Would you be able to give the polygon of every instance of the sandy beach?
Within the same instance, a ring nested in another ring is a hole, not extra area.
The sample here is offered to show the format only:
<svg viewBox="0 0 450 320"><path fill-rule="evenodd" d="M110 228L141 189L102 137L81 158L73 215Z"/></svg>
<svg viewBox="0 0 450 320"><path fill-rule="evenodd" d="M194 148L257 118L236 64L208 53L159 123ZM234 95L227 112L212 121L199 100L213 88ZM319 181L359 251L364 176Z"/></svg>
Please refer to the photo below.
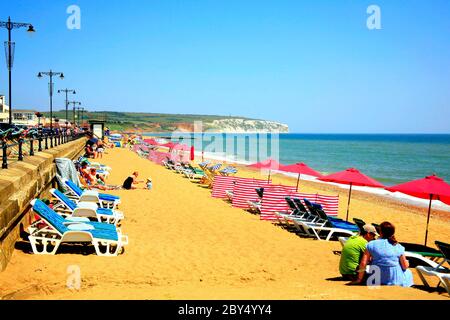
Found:
<svg viewBox="0 0 450 320"><path fill-rule="evenodd" d="M98 257L94 254L84 255L62 249L56 256L42 256L32 255L28 242L18 242L12 259L6 270L0 274L0 299L258 299L449 299L446 293L428 292L419 288L382 287L377 289L365 287L351 287L332 279L339 276L338 268L339 256L333 253L342 249L339 243L304 239L243 210L234 208L225 201L212 198L209 190L149 161L126 149L116 148L107 152L101 162L113 168L108 184L119 185L133 171L139 171L141 180L152 176L154 190L113 191L123 199L119 209L126 215L121 229L130 239L123 255L111 258ZM372 222L391 221L397 228L397 239L402 242L423 243L426 221L426 210L357 191L352 196L350 219L356 217ZM428 244L434 247L434 240L449 242L450 226L448 213L433 213L430 224ZM333 186L301 181L301 191L340 195L339 217L345 217L348 192ZM80 290L67 289L68 266L79 266L82 281ZM272 182L294 185L297 180L276 174ZM238 176L261 177L259 172L240 168ZM417 272L413 270L416 285L421 285ZM430 283L437 284L431 277Z"/></svg>

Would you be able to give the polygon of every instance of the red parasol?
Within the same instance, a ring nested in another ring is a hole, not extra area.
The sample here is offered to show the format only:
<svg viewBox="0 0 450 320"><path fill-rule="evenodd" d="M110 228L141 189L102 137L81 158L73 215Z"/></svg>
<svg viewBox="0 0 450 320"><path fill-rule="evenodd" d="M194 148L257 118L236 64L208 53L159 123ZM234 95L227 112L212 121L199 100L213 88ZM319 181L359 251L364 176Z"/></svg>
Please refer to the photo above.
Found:
<svg viewBox="0 0 450 320"><path fill-rule="evenodd" d="M298 191L299 183L301 174L303 174L316 177L320 177L324 176L320 173L314 170L305 164L303 163L298 163L294 164L285 166L281 166L280 169L282 171L294 173L298 173L297 187L297 191Z"/></svg>
<svg viewBox="0 0 450 320"><path fill-rule="evenodd" d="M349 212L351 195L353 185L359 186L376 187L382 188L386 187L379 182L363 174L355 168L351 168L344 171L332 174L319 178L319 180L337 183L350 185L350 189L349 191L347 212L346 221L348 221Z"/></svg>
<svg viewBox="0 0 450 320"><path fill-rule="evenodd" d="M447 204L450 204L450 185L448 184L442 179L435 175L431 175L424 178L408 182L391 187L385 189L392 192L399 192L423 199L429 199L429 206L428 211L426 231L425 238L425 246L427 243L428 229L431 210L432 200L440 200Z"/></svg>
<svg viewBox="0 0 450 320"><path fill-rule="evenodd" d="M190 160L193 161L195 160L195 149L193 145L192 145L190 149Z"/></svg>
<svg viewBox="0 0 450 320"><path fill-rule="evenodd" d="M273 159L269 159L264 161L250 165L248 165L249 168L262 169L268 169L269 171L268 181L270 181L271 173L272 170L279 170L279 169L282 165L277 161Z"/></svg>

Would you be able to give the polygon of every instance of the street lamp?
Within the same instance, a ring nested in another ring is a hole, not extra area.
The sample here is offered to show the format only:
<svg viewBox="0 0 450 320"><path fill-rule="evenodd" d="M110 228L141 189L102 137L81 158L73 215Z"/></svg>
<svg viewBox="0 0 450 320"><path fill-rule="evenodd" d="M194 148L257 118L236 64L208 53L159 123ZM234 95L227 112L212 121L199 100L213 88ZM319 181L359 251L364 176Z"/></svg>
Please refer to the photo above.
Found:
<svg viewBox="0 0 450 320"><path fill-rule="evenodd" d="M37 76L40 79L44 76L42 75L49 76L50 80L49 85L50 105L50 133L52 136L53 132L52 111L52 107L53 87L53 76L59 76L62 81L64 78L64 74L61 72L54 72L51 70L48 72L39 72ZM52 139L50 139L51 143L51 147L53 147Z"/></svg>
<svg viewBox="0 0 450 320"><path fill-rule="evenodd" d="M71 89L69 89L65 88L67 89L58 90L58 93L65 93L66 95L66 101L65 99L66 105L66 116L65 114L66 120L66 128L68 124L68 93L76 95L76 91Z"/></svg>
<svg viewBox="0 0 450 320"><path fill-rule="evenodd" d="M83 126L82 125L83 118L82 120L83 113L82 115L80 118L80 111L84 112L82 111L84 111L84 108L80 107L78 107L77 109L78 113L77 111L77 116L79 124L79 126Z"/></svg>
<svg viewBox="0 0 450 320"><path fill-rule="evenodd" d="M34 33L35 31L34 27L28 23L22 23L12 22L9 16L7 22L0 21L0 28L6 28L8 31L8 41L5 42L6 57L9 76L9 123L10 127L12 124L12 85L11 87L12 80L12 71L14 54L15 44L11 39L11 31L14 29L18 29L24 27L28 27L27 33Z"/></svg>
<svg viewBox="0 0 450 320"><path fill-rule="evenodd" d="M73 104L73 123L76 127L75 113L76 105L81 105L81 102L75 101L69 101L68 104Z"/></svg>

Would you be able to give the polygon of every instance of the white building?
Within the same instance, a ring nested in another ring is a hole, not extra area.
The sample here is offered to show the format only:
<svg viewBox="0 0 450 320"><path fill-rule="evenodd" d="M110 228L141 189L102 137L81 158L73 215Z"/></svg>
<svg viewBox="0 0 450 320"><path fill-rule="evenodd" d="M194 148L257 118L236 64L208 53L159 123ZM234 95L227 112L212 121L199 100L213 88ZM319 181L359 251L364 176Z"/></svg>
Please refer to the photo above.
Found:
<svg viewBox="0 0 450 320"><path fill-rule="evenodd" d="M14 124L20 124L34 126L38 124L38 118L35 113L38 111L32 110L19 110L17 109L12 111L13 120Z"/></svg>
<svg viewBox="0 0 450 320"><path fill-rule="evenodd" d="M4 95L0 95L0 123L8 123L9 121L9 107L10 106L6 105L6 100Z"/></svg>

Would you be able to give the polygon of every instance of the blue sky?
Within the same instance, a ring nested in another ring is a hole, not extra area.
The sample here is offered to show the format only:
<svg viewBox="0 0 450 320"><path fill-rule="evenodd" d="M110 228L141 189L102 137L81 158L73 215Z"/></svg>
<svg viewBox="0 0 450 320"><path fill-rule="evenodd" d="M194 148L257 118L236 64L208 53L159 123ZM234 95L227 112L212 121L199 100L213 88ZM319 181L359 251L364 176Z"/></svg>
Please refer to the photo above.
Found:
<svg viewBox="0 0 450 320"><path fill-rule="evenodd" d="M292 132L365 133L450 133L450 2L446 0L379 1L329 0L292 1L216 0L166 0L92 1L16 0L0 2L0 20L5 21L10 14L14 21L33 23L37 31L31 39L22 28L13 32L16 49L13 79L13 102L15 107L45 110L48 105L47 79L36 79L37 72L51 69L65 72L66 80L56 80L56 88L75 88L79 94L75 97L91 110L100 110L235 115L280 121L288 124ZM382 30L369 30L366 26L367 6L377 4L381 10ZM81 30L68 30L66 8L74 3L81 8ZM2 53L0 65L0 93L7 93L7 70ZM56 110L64 106L63 96L56 95L55 100ZM6 29L0 29L0 41L6 40Z"/></svg>

